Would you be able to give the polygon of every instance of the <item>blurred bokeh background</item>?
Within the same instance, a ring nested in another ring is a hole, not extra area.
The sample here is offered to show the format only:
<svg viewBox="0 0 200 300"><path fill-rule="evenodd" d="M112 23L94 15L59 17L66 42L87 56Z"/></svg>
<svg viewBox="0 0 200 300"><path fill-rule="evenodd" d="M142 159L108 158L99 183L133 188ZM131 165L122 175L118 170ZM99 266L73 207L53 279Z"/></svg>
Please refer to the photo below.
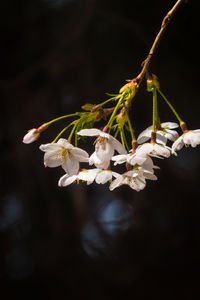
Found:
<svg viewBox="0 0 200 300"><path fill-rule="evenodd" d="M81 106L87 102L97 103L106 99L105 92L116 93L125 82L139 73L141 63L146 56L163 18L176 1L141 0L7 0L0 3L0 30L1 34L0 63L1 126L0 131L1 152L0 209L0 287L1 299L42 299L97 300L156 298L161 299L199 299L200 239L200 213L199 188L200 148L183 149L177 156L156 163L162 168L157 171L158 182L148 182L146 189L138 193L124 186L110 193L107 186L79 184L64 188L57 187L58 178L64 173L60 168L43 168L43 154L38 148L40 144L51 141L66 124L62 121L46 131L37 142L28 146L21 142L26 131L58 116L79 111ZM200 127L199 74L199 18L198 1L191 0L180 8L167 30L151 65L151 71L159 76L162 90L170 99L190 128L195 129ZM132 112L137 135L151 123L151 98L143 84L134 102ZM164 103L160 102L160 112L162 121L176 121ZM88 145L93 140L89 140L85 147L89 151Z"/></svg>

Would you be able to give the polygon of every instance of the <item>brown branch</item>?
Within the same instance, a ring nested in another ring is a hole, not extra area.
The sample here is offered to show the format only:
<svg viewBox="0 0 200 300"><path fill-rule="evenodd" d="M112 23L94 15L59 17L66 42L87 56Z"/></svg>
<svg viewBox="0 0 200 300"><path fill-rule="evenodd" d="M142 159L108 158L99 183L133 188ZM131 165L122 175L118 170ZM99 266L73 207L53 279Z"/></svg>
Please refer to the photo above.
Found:
<svg viewBox="0 0 200 300"><path fill-rule="evenodd" d="M145 60L142 65L142 69L138 76L137 77L132 79L133 80L127 80L128 83L121 88L120 91L121 92L131 88L131 87L135 89L135 92L137 92L144 77L144 76L148 74L148 71L151 60L154 55L156 50L165 31L167 27L177 10L183 2L186 2L186 0L178 0L168 13L166 15L163 20L161 24L161 27L150 49L146 59ZM131 106L131 101L127 101L125 105L127 106L127 110L129 110ZM119 113L119 115L124 113L124 107L122 107ZM134 143L133 145L133 149L138 146L136 142L136 146Z"/></svg>
<svg viewBox="0 0 200 300"><path fill-rule="evenodd" d="M145 75L146 73L147 75L148 70L152 57L153 57L162 37L168 25L176 12L182 3L186 1L184 0L178 0L169 12L167 13L162 22L160 30L157 35L147 56L147 57L143 63L143 66L141 71L137 77L129 81L130 83L135 84L137 85L137 89L138 89Z"/></svg>

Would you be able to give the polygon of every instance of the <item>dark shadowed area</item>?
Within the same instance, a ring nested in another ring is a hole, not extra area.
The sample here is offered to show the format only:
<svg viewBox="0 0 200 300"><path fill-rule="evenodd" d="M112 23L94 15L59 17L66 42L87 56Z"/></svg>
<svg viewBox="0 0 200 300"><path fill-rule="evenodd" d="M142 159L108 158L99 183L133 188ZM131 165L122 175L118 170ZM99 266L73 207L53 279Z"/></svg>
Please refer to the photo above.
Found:
<svg viewBox="0 0 200 300"><path fill-rule="evenodd" d="M96 103L107 99L106 92L117 93L126 80L136 76L160 27L163 17L176 1L141 0L2 0L0 6L0 92L1 98L0 139L1 147L0 216L0 287L1 299L54 299L85 300L148 299L199 299L200 261L200 201L199 189L200 147L181 150L177 156L155 162L162 168L156 171L158 182L148 182L146 189L138 193L125 186L110 192L107 185L73 185L63 188L58 187L57 183L64 171L60 168L43 168L43 154L39 149L39 144L51 142L67 122L62 120L43 133L39 140L30 145L23 144L22 140L26 131L59 116L79 111L81 106L87 102ZM191 129L200 128L199 65L199 16L198 1L189 0L179 10L169 26L152 61L151 71L159 77L162 91L167 95ZM137 135L152 123L152 100L143 83L134 101L131 113ZM162 121L177 121L161 99L159 106ZM83 146L91 154L93 139L89 138Z"/></svg>

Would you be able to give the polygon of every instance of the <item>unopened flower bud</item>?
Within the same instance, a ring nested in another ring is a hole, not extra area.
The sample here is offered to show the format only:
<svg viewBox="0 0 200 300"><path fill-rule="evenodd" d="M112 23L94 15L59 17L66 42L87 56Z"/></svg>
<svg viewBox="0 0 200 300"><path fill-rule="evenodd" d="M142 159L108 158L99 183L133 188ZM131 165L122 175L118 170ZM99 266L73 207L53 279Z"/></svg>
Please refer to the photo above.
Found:
<svg viewBox="0 0 200 300"><path fill-rule="evenodd" d="M37 140L42 132L47 129L48 125L45 123L43 124L39 127L38 128L34 128L28 131L28 133L24 136L23 141L23 143L28 144L29 144Z"/></svg>
<svg viewBox="0 0 200 300"><path fill-rule="evenodd" d="M81 106L82 109L86 111L92 111L93 108L97 106L97 105L89 103L84 104L86 105Z"/></svg>
<svg viewBox="0 0 200 300"><path fill-rule="evenodd" d="M23 143L28 144L32 143L33 142L39 138L40 134L38 131L38 129L34 128L30 130L29 130L27 134L25 135L23 139Z"/></svg>
<svg viewBox="0 0 200 300"><path fill-rule="evenodd" d="M147 91L152 92L152 91L154 88L159 89L160 89L160 86L157 76L153 74L152 74L148 76L147 81Z"/></svg>

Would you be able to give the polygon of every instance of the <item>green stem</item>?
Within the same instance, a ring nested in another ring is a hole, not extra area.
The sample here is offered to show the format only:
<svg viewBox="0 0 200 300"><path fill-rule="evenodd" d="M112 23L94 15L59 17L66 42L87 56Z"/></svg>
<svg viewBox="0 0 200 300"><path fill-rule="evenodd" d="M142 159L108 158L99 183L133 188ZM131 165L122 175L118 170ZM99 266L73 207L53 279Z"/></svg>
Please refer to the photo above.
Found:
<svg viewBox="0 0 200 300"><path fill-rule="evenodd" d="M115 116L118 110L118 109L122 102L123 96L121 96L116 106L115 105L115 109L114 109L112 114L106 126L105 127L109 128L109 132L110 132L112 124L113 124Z"/></svg>
<svg viewBox="0 0 200 300"><path fill-rule="evenodd" d="M62 130L56 137L52 142L52 143L56 143L59 138L69 127L73 125L73 122L71 123Z"/></svg>
<svg viewBox="0 0 200 300"><path fill-rule="evenodd" d="M152 132L156 133L154 132L156 132L156 128L157 114L157 89L155 88L153 88L153 128Z"/></svg>
<svg viewBox="0 0 200 300"><path fill-rule="evenodd" d="M119 99L121 96L122 95L117 95L119 96L115 96L99 104L98 106L103 106L111 101Z"/></svg>
<svg viewBox="0 0 200 300"><path fill-rule="evenodd" d="M124 139L125 145L128 151L129 151L129 148L126 138L123 127L122 129L122 134Z"/></svg>
<svg viewBox="0 0 200 300"><path fill-rule="evenodd" d="M74 126L68 138L68 142L70 143L74 132L75 131L78 124L78 122L75 122Z"/></svg>
<svg viewBox="0 0 200 300"><path fill-rule="evenodd" d="M176 117L178 119L179 123L183 123L182 119L180 117L175 109L169 101L162 92L158 89L159 94L160 94L167 104L172 111Z"/></svg>
<svg viewBox="0 0 200 300"><path fill-rule="evenodd" d="M79 146L78 145L78 138L77 131L78 131L76 127L75 136L75 147Z"/></svg>
<svg viewBox="0 0 200 300"><path fill-rule="evenodd" d="M118 127L115 133L114 138L116 138L119 132L119 128Z"/></svg>
<svg viewBox="0 0 200 300"><path fill-rule="evenodd" d="M133 128L132 127L132 126L129 115L127 108L124 102L123 101L123 105L127 116L128 126L129 124L129 129L131 134L132 142L135 141L136 141L136 140Z"/></svg>
<svg viewBox="0 0 200 300"><path fill-rule="evenodd" d="M80 113L75 113L73 114L65 115L52 120L44 124L47 126L50 126L51 124L60 120L66 118L74 116L78 116L79 114Z"/></svg>
<svg viewBox="0 0 200 300"><path fill-rule="evenodd" d="M125 143L123 133L121 128L120 130L120 135L122 144L125 149Z"/></svg>

